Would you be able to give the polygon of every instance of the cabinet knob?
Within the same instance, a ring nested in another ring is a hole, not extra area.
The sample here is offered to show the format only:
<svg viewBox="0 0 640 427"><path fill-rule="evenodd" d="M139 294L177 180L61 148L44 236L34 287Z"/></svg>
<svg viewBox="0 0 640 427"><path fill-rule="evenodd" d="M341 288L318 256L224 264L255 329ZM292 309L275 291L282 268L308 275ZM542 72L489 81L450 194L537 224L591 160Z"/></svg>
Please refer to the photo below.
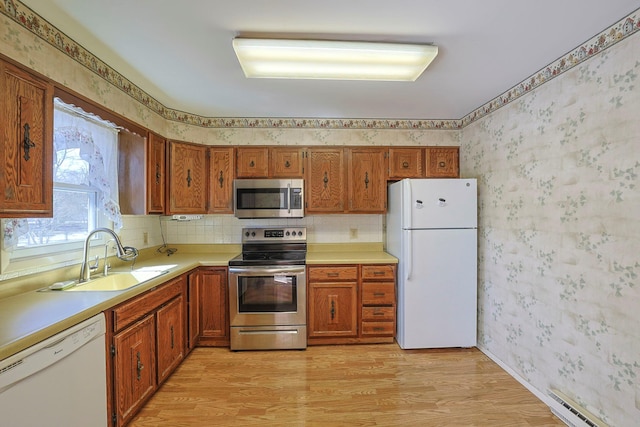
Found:
<svg viewBox="0 0 640 427"><path fill-rule="evenodd" d="M325 170L324 175L323 181L324 185L325 190L326 189L328 185L328 183L329 181L327 172Z"/></svg>
<svg viewBox="0 0 640 427"><path fill-rule="evenodd" d="M447 164L443 161L442 161L438 163L439 167L444 168L446 165Z"/></svg>
<svg viewBox="0 0 640 427"><path fill-rule="evenodd" d="M191 175L191 171L189 168L187 171L187 176L186 180L187 182L187 186L190 187L192 180Z"/></svg>
<svg viewBox="0 0 640 427"><path fill-rule="evenodd" d="M286 161L285 161L284 165L286 168L290 168L291 164L288 160Z"/></svg>
<svg viewBox="0 0 640 427"><path fill-rule="evenodd" d="M368 176L368 172L365 172L365 177L364 181L365 185L365 188L368 189L368 185L370 181L369 180Z"/></svg>
<svg viewBox="0 0 640 427"><path fill-rule="evenodd" d="M402 164L402 168L407 169L409 166L409 162L405 161Z"/></svg>
<svg viewBox="0 0 640 427"><path fill-rule="evenodd" d="M249 164L250 167L254 167L255 165L255 163L252 159Z"/></svg>
<svg viewBox="0 0 640 427"><path fill-rule="evenodd" d="M223 171L220 171L219 179L218 180L220 187L221 188L223 188L224 179L223 175Z"/></svg>
<svg viewBox="0 0 640 427"><path fill-rule="evenodd" d="M160 167L159 163L156 163L156 171L155 176L156 180L156 184L159 184L160 182L161 175L160 172Z"/></svg>
<svg viewBox="0 0 640 427"><path fill-rule="evenodd" d="M137 380L140 380L141 378L141 372L144 368L144 366L142 362L141 361L141 356L139 351L138 351L136 356L137 358L137 363L136 367L137 375Z"/></svg>

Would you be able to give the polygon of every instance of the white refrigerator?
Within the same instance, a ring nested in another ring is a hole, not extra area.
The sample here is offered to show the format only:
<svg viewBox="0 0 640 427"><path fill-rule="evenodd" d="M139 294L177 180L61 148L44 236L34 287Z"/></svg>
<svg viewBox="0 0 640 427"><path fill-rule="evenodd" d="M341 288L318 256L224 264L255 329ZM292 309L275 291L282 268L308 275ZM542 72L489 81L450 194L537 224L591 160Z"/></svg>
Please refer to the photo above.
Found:
<svg viewBox="0 0 640 427"><path fill-rule="evenodd" d="M459 347L476 347L477 331L477 183L475 179L405 179L389 185L388 198L388 212L386 218L386 250L399 259L398 269L397 310L397 343L404 349Z"/></svg>

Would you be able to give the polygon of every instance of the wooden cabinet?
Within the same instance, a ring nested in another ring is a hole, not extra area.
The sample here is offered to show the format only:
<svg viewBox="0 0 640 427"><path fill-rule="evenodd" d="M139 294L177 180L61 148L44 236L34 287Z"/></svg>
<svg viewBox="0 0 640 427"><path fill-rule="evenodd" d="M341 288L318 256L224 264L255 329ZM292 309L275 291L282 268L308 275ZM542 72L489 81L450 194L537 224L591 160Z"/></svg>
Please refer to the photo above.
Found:
<svg viewBox="0 0 640 427"><path fill-rule="evenodd" d="M202 214L207 213L207 187L208 183L207 168L207 146L175 141L169 141L168 178L168 214Z"/></svg>
<svg viewBox="0 0 640 427"><path fill-rule="evenodd" d="M266 178L269 176L268 149L267 147L239 147L237 151L237 165L236 178Z"/></svg>
<svg viewBox="0 0 640 427"><path fill-rule="evenodd" d="M113 383L115 398L113 402L115 406L116 425L121 426L130 420L137 411L154 392L156 388L155 339L155 318L152 314L147 316L128 328L114 336L113 341L115 352L113 366Z"/></svg>
<svg viewBox="0 0 640 427"><path fill-rule="evenodd" d="M232 147L211 147L209 150L209 159L210 163L209 170L209 213L233 213L233 178L235 167L235 149Z"/></svg>
<svg viewBox="0 0 640 427"><path fill-rule="evenodd" d="M228 346L230 337L228 314L228 291L227 268L213 267L202 267L189 275L190 303L190 307L194 308L197 315L190 316L190 330L189 335L194 345L203 346Z"/></svg>
<svg viewBox="0 0 640 427"><path fill-rule="evenodd" d="M304 149L300 147L238 147L237 152L237 167L236 178L302 178L304 175L304 166L303 157Z"/></svg>
<svg viewBox="0 0 640 427"><path fill-rule="evenodd" d="M430 178L459 178L460 173L459 168L459 147L425 147L426 159L426 172L425 177Z"/></svg>
<svg viewBox="0 0 640 427"><path fill-rule="evenodd" d="M157 332L157 368L158 384L161 384L180 363L185 355L185 303L183 295L179 295L166 305L162 307L156 312Z"/></svg>
<svg viewBox="0 0 640 427"><path fill-rule="evenodd" d="M387 150L383 148L348 148L348 197L349 203L348 208L349 212L358 213L384 213L386 209L386 172L387 168L386 163L386 154Z"/></svg>
<svg viewBox="0 0 640 427"><path fill-rule="evenodd" d="M397 148L389 147L389 179L396 180L407 178L420 178L424 177L424 149L421 147L403 147Z"/></svg>
<svg viewBox="0 0 640 427"><path fill-rule="evenodd" d="M361 319L361 336L368 338L372 337L389 338L389 342L392 342L395 335L396 307L395 284L395 265L387 264L389 265L361 265L361 300L362 306Z"/></svg>
<svg viewBox="0 0 640 427"><path fill-rule="evenodd" d="M339 338L356 338L358 333L358 305L357 266L308 266L308 333L309 343L327 344L340 342Z"/></svg>
<svg viewBox="0 0 640 427"><path fill-rule="evenodd" d="M3 164L0 168L0 217L51 217L53 213L53 183L52 179L53 157L53 90L52 85L13 65L0 61L0 121L2 125L2 134L0 142L0 160Z"/></svg>
<svg viewBox="0 0 640 427"><path fill-rule="evenodd" d="M165 171L166 143L165 139L150 132L146 139L123 128L118 135L118 173L120 209L123 214L139 215L154 214L163 214L165 206L165 184L166 176Z"/></svg>
<svg viewBox="0 0 640 427"><path fill-rule="evenodd" d="M179 364L184 358L186 347L185 331L186 321L186 277L180 276L160 286L122 303L106 311L107 327L107 339L110 355L107 361L107 380L108 412L115 426L122 426L129 422L138 410Z"/></svg>
<svg viewBox="0 0 640 427"><path fill-rule="evenodd" d="M393 342L395 337L396 308L395 281L396 268L394 264L385 264L381 265L339 265L307 266L308 286L308 344L387 343Z"/></svg>
<svg viewBox="0 0 640 427"><path fill-rule="evenodd" d="M307 151L307 162L305 187L305 209L307 213L336 213L345 212L345 160L344 149L340 147L334 147L330 148L309 148Z"/></svg>

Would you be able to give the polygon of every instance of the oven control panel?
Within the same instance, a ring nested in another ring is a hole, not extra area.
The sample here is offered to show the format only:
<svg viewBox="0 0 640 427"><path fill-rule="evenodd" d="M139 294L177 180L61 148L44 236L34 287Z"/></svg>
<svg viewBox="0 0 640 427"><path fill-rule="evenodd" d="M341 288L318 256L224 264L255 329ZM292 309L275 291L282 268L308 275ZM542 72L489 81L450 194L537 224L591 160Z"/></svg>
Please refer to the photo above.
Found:
<svg viewBox="0 0 640 427"><path fill-rule="evenodd" d="M289 241L306 242L306 227L267 227L265 228L244 228L242 234L242 242L270 242Z"/></svg>

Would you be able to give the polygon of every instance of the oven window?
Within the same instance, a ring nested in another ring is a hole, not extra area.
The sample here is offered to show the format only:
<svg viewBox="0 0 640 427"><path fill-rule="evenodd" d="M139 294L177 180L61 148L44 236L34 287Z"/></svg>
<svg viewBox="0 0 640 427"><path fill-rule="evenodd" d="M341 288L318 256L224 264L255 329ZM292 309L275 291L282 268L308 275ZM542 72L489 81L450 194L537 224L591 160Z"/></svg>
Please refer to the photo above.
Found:
<svg viewBox="0 0 640 427"><path fill-rule="evenodd" d="M288 209L287 202L287 188L262 188L254 189L237 189L237 209Z"/></svg>
<svg viewBox="0 0 640 427"><path fill-rule="evenodd" d="M264 312L297 312L297 304L296 276L278 275L272 276L238 276L238 309L239 313Z"/></svg>

